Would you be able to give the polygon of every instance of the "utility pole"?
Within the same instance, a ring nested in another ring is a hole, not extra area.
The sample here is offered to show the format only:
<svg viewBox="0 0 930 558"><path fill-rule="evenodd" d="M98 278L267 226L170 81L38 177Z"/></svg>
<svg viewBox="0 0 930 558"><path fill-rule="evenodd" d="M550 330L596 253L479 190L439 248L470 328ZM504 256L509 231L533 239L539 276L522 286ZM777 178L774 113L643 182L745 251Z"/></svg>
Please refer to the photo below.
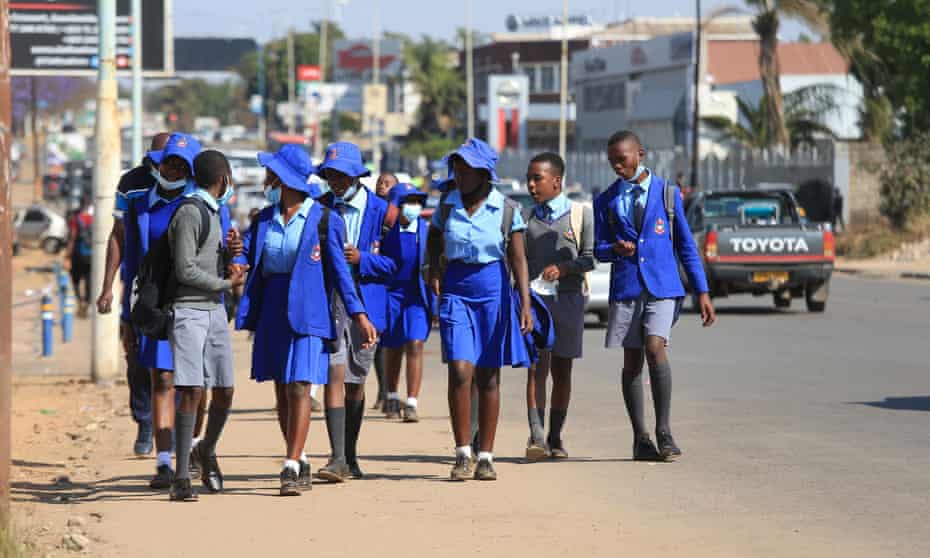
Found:
<svg viewBox="0 0 930 558"><path fill-rule="evenodd" d="M132 155L131 166L139 163L143 156L143 126L142 55L142 0L132 0L131 8L132 26L132 111L133 118L132 131Z"/></svg>
<svg viewBox="0 0 930 558"><path fill-rule="evenodd" d="M114 191L120 176L121 144L117 102L118 98L116 71L116 0L98 0L99 52L98 88L96 106L96 160L94 176L94 204L96 209L93 226L92 272L91 283L94 289L92 300L96 298L103 279L107 239L112 226L112 216L109 209L113 205ZM92 312L92 345L93 351L92 378L99 383L112 381L116 377L118 369L118 314L114 313L104 315Z"/></svg>
<svg viewBox="0 0 930 558"><path fill-rule="evenodd" d="M699 146L700 125L699 112L699 103L701 72L702 31L703 31L701 0L696 0L695 31L695 39L693 47L695 51L694 60L692 123L691 167L690 188L698 188L700 159Z"/></svg>
<svg viewBox="0 0 930 558"><path fill-rule="evenodd" d="M561 57L560 62L560 110L559 133L559 154L564 161L566 157L567 145L568 89L568 0L563 0L562 27Z"/></svg>
<svg viewBox="0 0 930 558"><path fill-rule="evenodd" d="M290 117L288 127L288 132L292 135L295 133L297 112L296 108L295 93L295 75L294 28L290 27L288 32L287 41L287 56L288 78L288 100Z"/></svg>
<svg viewBox="0 0 930 558"><path fill-rule="evenodd" d="M465 39L466 61L467 112L467 137L474 137L475 133L474 80L473 48L472 31L472 0L466 0L466 34Z"/></svg>
<svg viewBox="0 0 930 558"><path fill-rule="evenodd" d="M30 78L30 115L32 142L33 146L32 150L33 154L33 202L37 203L42 201L44 197L43 187L42 164L42 152L40 136L40 128L38 118L39 107L38 98L38 79L35 75Z"/></svg>
<svg viewBox="0 0 930 558"><path fill-rule="evenodd" d="M320 31L319 57L318 62L320 67L321 81L321 86L327 82L327 77L326 72L327 68L328 48L328 20L330 16L330 4L331 0L323 0L324 8L324 14ZM320 161L323 156L323 147L330 139L323 137L322 120L320 113L316 110L316 136L314 146L314 156L315 160ZM331 121L336 118L335 110L330 115Z"/></svg>
<svg viewBox="0 0 930 558"><path fill-rule="evenodd" d="M376 6L374 14L374 24L372 58L372 83L377 89L380 79L380 1ZM381 147L381 137L380 132L381 118L377 115L370 124L372 126L373 160L373 164L376 172L380 173L382 156Z"/></svg>
<svg viewBox="0 0 930 558"><path fill-rule="evenodd" d="M12 221L11 116L11 94L10 73L11 57L7 0L0 0L0 530L9 526L10 512L11 413L12 391Z"/></svg>
<svg viewBox="0 0 930 558"><path fill-rule="evenodd" d="M266 147L266 141L267 135L265 114L267 105L265 79L265 52L263 46L259 43L257 53L257 78L258 94L261 99L260 113L257 115L258 127L258 137L260 148L264 150Z"/></svg>

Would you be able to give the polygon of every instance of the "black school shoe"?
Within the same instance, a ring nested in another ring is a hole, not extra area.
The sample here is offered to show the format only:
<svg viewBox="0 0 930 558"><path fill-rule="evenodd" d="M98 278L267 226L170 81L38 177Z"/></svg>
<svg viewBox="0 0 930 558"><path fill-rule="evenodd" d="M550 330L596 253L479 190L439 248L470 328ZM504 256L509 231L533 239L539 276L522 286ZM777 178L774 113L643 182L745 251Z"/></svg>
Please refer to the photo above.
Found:
<svg viewBox="0 0 930 558"><path fill-rule="evenodd" d="M172 468L168 465L158 466L156 474L154 475L149 484L150 488L154 489L163 490L171 488L175 479L175 474Z"/></svg>
<svg viewBox="0 0 930 558"><path fill-rule="evenodd" d="M189 467L190 479L195 480L200 479L205 469L205 458L200 449L200 444L198 443L191 449L189 461Z"/></svg>
<svg viewBox="0 0 930 558"><path fill-rule="evenodd" d="M223 475L218 465L217 457L214 455L207 457L203 457L201 480L204 487L211 493L220 493L223 489Z"/></svg>
<svg viewBox="0 0 930 558"><path fill-rule="evenodd" d="M633 457L634 461L663 461L665 460L659 452L648 435L643 435L634 441L633 450Z"/></svg>
<svg viewBox="0 0 930 558"><path fill-rule="evenodd" d="M358 460L352 460L347 463L351 478L356 479L364 479L364 474L359 465Z"/></svg>
<svg viewBox="0 0 930 558"><path fill-rule="evenodd" d="M327 465L318 470L317 477L323 480L336 483L340 483L344 482L350 478L351 472L347 464L344 460L335 460L331 459Z"/></svg>
<svg viewBox="0 0 930 558"><path fill-rule="evenodd" d="M153 432L151 423L143 423L138 425L137 430L137 437L134 443L133 453L138 457L148 456L153 451Z"/></svg>
<svg viewBox="0 0 930 558"><path fill-rule="evenodd" d="M390 419L398 419L400 416L400 401L395 399L388 399L385 404L385 418Z"/></svg>
<svg viewBox="0 0 930 558"><path fill-rule="evenodd" d="M309 462L305 462L301 461L300 464L297 482L300 489L305 490L312 490L312 477L311 468Z"/></svg>
<svg viewBox="0 0 930 558"><path fill-rule="evenodd" d="M299 474L288 467L284 467L280 474L280 496L299 496L301 492L299 484Z"/></svg>
<svg viewBox="0 0 930 558"><path fill-rule="evenodd" d="M190 478L177 478L173 482L169 496L170 501L182 501L189 502L198 500L198 495L192 486Z"/></svg>
<svg viewBox="0 0 930 558"><path fill-rule="evenodd" d="M661 431L656 433L658 449L661 456L666 460L671 461L681 456L682 452L675 442L670 432L663 432Z"/></svg>

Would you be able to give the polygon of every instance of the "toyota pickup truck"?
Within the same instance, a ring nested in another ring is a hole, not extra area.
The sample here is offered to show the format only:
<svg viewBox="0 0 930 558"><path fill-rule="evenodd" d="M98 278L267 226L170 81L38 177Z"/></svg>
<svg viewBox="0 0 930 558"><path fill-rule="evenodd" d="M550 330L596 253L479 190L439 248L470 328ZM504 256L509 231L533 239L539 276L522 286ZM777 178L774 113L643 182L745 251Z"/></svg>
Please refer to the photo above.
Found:
<svg viewBox="0 0 930 558"><path fill-rule="evenodd" d="M702 257L712 297L726 297L733 294L772 295L775 308L789 308L793 298L804 298L808 311L823 312L826 306L835 257L834 236L828 224L808 223L791 189L779 189L699 192L686 201L686 216Z"/></svg>

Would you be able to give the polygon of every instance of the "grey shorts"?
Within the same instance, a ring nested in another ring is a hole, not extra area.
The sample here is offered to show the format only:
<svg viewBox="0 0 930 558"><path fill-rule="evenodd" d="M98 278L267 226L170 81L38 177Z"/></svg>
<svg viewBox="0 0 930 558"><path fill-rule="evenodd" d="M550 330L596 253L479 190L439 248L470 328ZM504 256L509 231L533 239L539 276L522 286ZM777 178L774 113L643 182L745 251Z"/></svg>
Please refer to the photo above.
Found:
<svg viewBox="0 0 930 558"><path fill-rule="evenodd" d="M210 310L179 307L174 309L174 322L169 338L173 354L175 386L212 388L217 387L233 387L234 383L233 361L231 337L225 307L218 305Z"/></svg>
<svg viewBox="0 0 930 558"><path fill-rule="evenodd" d="M643 347L646 336L655 336L663 338L668 346L672 327L677 320L681 306L681 298L658 299L645 292L639 299L627 301L614 301L610 303L605 346L609 348L623 348L638 349Z"/></svg>
<svg viewBox="0 0 930 558"><path fill-rule="evenodd" d="M364 384L370 369L374 361L374 356L377 349L376 345L366 349L362 347L365 340L361 332L355 325L345 310L341 297L333 295L331 307L339 338L337 350L330 354L330 366L337 365L346 365L344 383L349 384Z"/></svg>
<svg viewBox="0 0 930 558"><path fill-rule="evenodd" d="M541 296L552 316L555 333L555 343L551 351L552 355L568 359L582 358L582 353L584 330L584 317L587 298L579 292L561 292L556 296Z"/></svg>

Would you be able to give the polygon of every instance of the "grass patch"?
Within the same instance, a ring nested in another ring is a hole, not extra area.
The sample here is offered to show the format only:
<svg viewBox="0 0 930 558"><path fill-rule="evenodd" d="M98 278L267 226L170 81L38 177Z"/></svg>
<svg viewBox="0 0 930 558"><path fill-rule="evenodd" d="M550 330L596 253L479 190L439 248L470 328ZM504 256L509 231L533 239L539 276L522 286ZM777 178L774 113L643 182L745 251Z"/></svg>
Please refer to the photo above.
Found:
<svg viewBox="0 0 930 558"><path fill-rule="evenodd" d="M854 259L864 259L873 258L888 254L900 248L902 244L919 241L930 236L930 219L923 219L903 229L895 229L887 225L872 225L860 228L851 228L843 234L836 237L836 255Z"/></svg>
<svg viewBox="0 0 930 558"><path fill-rule="evenodd" d="M33 547L19 537L17 532L12 528L0 529L0 558L30 558L34 556Z"/></svg>

